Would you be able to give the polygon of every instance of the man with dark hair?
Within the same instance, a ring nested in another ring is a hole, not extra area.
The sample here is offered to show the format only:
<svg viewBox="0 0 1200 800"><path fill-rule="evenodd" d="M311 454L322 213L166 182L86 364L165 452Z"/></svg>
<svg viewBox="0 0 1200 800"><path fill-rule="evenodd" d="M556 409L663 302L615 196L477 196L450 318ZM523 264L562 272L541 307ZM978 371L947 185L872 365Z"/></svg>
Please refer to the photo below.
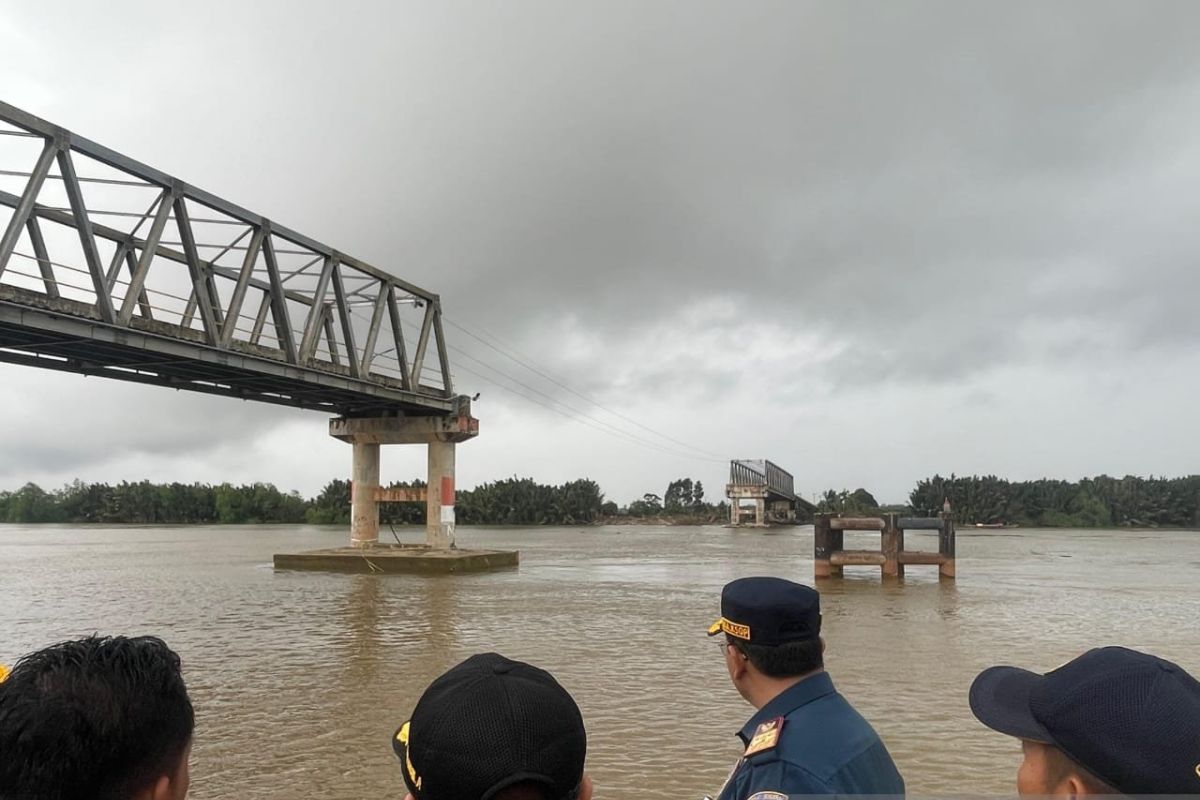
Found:
<svg viewBox="0 0 1200 800"><path fill-rule="evenodd" d="M786 800L787 796L840 794L904 795L904 782L881 739L867 721L837 692L824 668L819 595L814 589L779 578L753 577L735 580L723 587L720 618L709 628L709 636L724 635L720 643L730 678L742 697L758 710L738 733L745 749L721 791L718 800Z"/></svg>
<svg viewBox="0 0 1200 800"><path fill-rule="evenodd" d="M592 784L584 772L586 737L581 714L573 698L547 671L494 653L474 655L443 674L427 688L410 716L393 737L393 748L400 761L409 800L591 800Z"/></svg>
<svg viewBox="0 0 1200 800"><path fill-rule="evenodd" d="M194 722L193 709L182 678L179 657L156 637L92 637L51 646L20 659L0 686L0 800L184 800L189 786L188 766Z"/></svg>
<svg viewBox="0 0 1200 800"><path fill-rule="evenodd" d="M1045 675L1009 666L992 667L979 674L969 690L969 704L976 717L988 727L1021 740L1024 758L1017 775L1018 792L1024 796L1078 796L1094 794L1157 795L1200 795L1200 683L1177 665L1154 656L1121 647L1095 648Z"/></svg>

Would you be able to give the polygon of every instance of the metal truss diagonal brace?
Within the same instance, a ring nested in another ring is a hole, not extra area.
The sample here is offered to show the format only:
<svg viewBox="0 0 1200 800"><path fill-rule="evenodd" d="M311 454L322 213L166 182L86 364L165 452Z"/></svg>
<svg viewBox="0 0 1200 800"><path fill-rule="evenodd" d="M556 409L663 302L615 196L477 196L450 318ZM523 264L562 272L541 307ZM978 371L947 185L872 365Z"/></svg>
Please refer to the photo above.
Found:
<svg viewBox="0 0 1200 800"><path fill-rule="evenodd" d="M58 148L53 140L47 140L42 152L30 176L25 189L11 216L8 226L0 240L0 276L5 269L19 238L21 229L30 218L37 197L56 157Z"/></svg>
<svg viewBox="0 0 1200 800"><path fill-rule="evenodd" d="M394 287L390 285L387 288L387 302L390 321L393 331L394 345L401 372L402 388L409 391L415 391L407 357L406 346Z"/></svg>
<svg viewBox="0 0 1200 800"><path fill-rule="evenodd" d="M374 306L372 316L363 350L359 368L360 376L369 377L379 331L382 323L383 315L386 309L388 296L388 285L381 283Z"/></svg>
<svg viewBox="0 0 1200 800"><path fill-rule="evenodd" d="M321 333L326 311L325 304L325 298L332 273L336 264L336 257L330 256L325 259L320 275L312 297L312 302L305 324L299 352L299 363L308 364L313 357Z"/></svg>
<svg viewBox="0 0 1200 800"><path fill-rule="evenodd" d="M246 251L241 270L237 279L226 317L227 322L222 332L221 347L228 348L232 340L235 329L244 301L246 291L262 246L264 236L262 227L256 227Z"/></svg>
<svg viewBox="0 0 1200 800"><path fill-rule="evenodd" d="M58 151L57 158L61 176L75 220L75 225L91 278L96 297L96 309L102 321L114 324L116 317L108 287L107 278L98 251L95 238L73 162L69 147L63 147Z"/></svg>
<svg viewBox="0 0 1200 800"><path fill-rule="evenodd" d="M59 299L60 294L40 225L36 216L31 215L26 223L27 232L34 250L47 296L52 299Z"/></svg>
<svg viewBox="0 0 1200 800"><path fill-rule="evenodd" d="M434 304L428 301L422 324L412 366L411 380L415 391L420 389L422 374L435 311Z"/></svg>
<svg viewBox="0 0 1200 800"><path fill-rule="evenodd" d="M264 231L263 252L268 272L272 313L279 343L288 362L294 364L299 363L296 345L291 327L284 291L281 280L269 223L264 220L262 226Z"/></svg>
<svg viewBox="0 0 1200 800"><path fill-rule="evenodd" d="M144 294L144 287L150 264L156 252L173 204L172 192L164 190L159 199L157 211L146 239L142 245L142 250L121 307L118 320L121 325L129 326L139 297Z"/></svg>
<svg viewBox="0 0 1200 800"><path fill-rule="evenodd" d="M360 365L355 343L355 336L349 312L349 306L342 278L340 263L335 263L331 275L335 297L335 302L341 326L348 367L352 376L356 378L360 377Z"/></svg>
<svg viewBox="0 0 1200 800"><path fill-rule="evenodd" d="M192 296L199 310L206 340L211 345L216 345L220 339L220 313L211 273L200 261L185 201L182 196L178 195L174 198L174 211L193 289Z"/></svg>

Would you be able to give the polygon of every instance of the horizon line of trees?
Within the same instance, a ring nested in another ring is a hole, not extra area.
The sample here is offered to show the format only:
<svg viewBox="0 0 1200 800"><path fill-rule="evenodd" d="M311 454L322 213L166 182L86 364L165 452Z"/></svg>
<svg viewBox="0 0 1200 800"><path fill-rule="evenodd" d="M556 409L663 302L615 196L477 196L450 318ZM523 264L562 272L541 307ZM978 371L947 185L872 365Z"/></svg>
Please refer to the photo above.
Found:
<svg viewBox="0 0 1200 800"><path fill-rule="evenodd" d="M1074 482L1049 479L1010 481L993 476L958 476L922 478L911 493L908 505L880 505L867 489L827 491L817 501L818 512L850 514L901 513L936 514L948 498L957 519L965 523L1011 523L1024 526L1069 527L1200 527L1200 475L1172 478L1127 476L1118 479L1103 475ZM230 484L123 482L114 485L76 481L49 493L32 482L15 491L0 492L0 522L23 523L244 524L292 523L349 524L350 515L350 481L334 478L311 500L294 491L284 493L270 483ZM685 477L670 482L662 495L647 493L623 507L606 499L597 482L583 478L560 485L540 484L530 478L511 477L456 493L457 520L462 524L501 525L582 525L609 519L671 517L695 521L720 521L728 515L728 503L708 503L702 483ZM387 525L424 524L425 503L385 503L380 506L381 523ZM423 480L391 483L389 488L425 486Z"/></svg>
<svg viewBox="0 0 1200 800"><path fill-rule="evenodd" d="M921 480L910 494L908 505L880 505L866 489L826 491L817 502L818 512L863 515L894 512L934 517L948 500L956 520L968 524L1012 524L1024 527L1061 527L1084 528L1126 527L1177 527L1200 528L1200 474L1175 478L1127 476L1120 478L1103 475L1072 481L1045 478L1013 482L993 475L951 476L936 475Z"/></svg>
<svg viewBox="0 0 1200 800"><path fill-rule="evenodd" d="M910 496L910 506L918 513L940 510L945 500L949 500L956 519L974 523L1014 523L1021 526L1072 527L1200 527L1200 474L1175 478L1127 476L1122 478L1100 475L1073 482L1046 478L1027 481L1011 481L994 476L958 476L951 474L947 479L937 475L920 481Z"/></svg>
<svg viewBox="0 0 1200 800"><path fill-rule="evenodd" d="M349 524L351 489L349 480L333 479L311 500L295 492L282 492L270 483L233 484L122 482L115 485L77 481L50 492L31 482L15 491L0 492L0 522L19 523L194 524ZM724 507L705 503L702 483L686 478L671 482L662 497L651 493L623 508L606 499L597 482L584 478L557 485L540 484L532 479L511 477L456 492L456 516L459 524L522 525L580 525L620 516L648 517L663 514L715 515ZM381 503L380 520L383 525L425 524L425 503ZM425 487L424 480L389 483L388 488Z"/></svg>

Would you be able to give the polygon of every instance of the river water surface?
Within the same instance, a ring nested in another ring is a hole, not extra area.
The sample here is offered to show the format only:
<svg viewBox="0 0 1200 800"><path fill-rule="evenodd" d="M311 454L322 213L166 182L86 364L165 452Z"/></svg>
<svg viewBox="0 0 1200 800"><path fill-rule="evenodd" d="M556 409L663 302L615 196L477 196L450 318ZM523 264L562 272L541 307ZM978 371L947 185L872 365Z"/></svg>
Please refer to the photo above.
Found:
<svg viewBox="0 0 1200 800"><path fill-rule="evenodd" d="M277 527L0 527L0 663L60 639L94 632L161 635L180 652L198 715L192 798L401 798L405 791L388 741L431 679L472 652L494 650L550 669L580 702L589 732L589 767L600 798L697 798L718 789L740 750L733 734L752 712L730 687L721 653L703 633L718 613L720 587L737 576L769 574L811 581L812 528L754 532L708 527L459 529L459 545L515 547L523 554L519 570L455 577L371 576L273 572L272 553L342 544L344 529ZM983 667L1002 662L1048 670L1094 645L1119 644L1153 651L1200 675L1200 532L1010 530L959 533L957 581L939 581L934 567L910 567L904 581L881 584L878 568L847 568L847 578L821 585L828 666L837 686L881 732L914 794L1012 793L1020 748L974 721L965 702L969 681ZM909 533L909 549L936 550L934 536Z"/></svg>

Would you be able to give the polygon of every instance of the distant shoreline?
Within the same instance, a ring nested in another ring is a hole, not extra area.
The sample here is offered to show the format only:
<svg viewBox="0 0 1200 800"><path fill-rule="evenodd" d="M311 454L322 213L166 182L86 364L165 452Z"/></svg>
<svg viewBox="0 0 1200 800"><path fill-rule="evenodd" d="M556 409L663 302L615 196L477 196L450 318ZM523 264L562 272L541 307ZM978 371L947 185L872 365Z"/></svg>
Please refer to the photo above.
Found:
<svg viewBox="0 0 1200 800"><path fill-rule="evenodd" d="M612 517L588 523L506 524L468 523L456 525L458 530L494 529L576 528L581 530L604 527L719 527L751 533L758 531L813 527L811 522L791 524L775 523L763 527L745 526L738 528L721 519L664 516L660 517ZM106 522L100 521L10 522L0 521L0 531L6 527L85 528L133 528L162 529L166 528L311 527L349 529L348 523L296 522L177 522ZM956 533L963 534L1015 531L1057 531L1072 532L1087 531L1152 533L1157 532L1200 532L1200 526L1092 526L1010 525L1003 528L977 528L972 525L956 526ZM396 531L424 530L424 522L391 524ZM381 527L380 541L388 540L388 526L385 522Z"/></svg>

